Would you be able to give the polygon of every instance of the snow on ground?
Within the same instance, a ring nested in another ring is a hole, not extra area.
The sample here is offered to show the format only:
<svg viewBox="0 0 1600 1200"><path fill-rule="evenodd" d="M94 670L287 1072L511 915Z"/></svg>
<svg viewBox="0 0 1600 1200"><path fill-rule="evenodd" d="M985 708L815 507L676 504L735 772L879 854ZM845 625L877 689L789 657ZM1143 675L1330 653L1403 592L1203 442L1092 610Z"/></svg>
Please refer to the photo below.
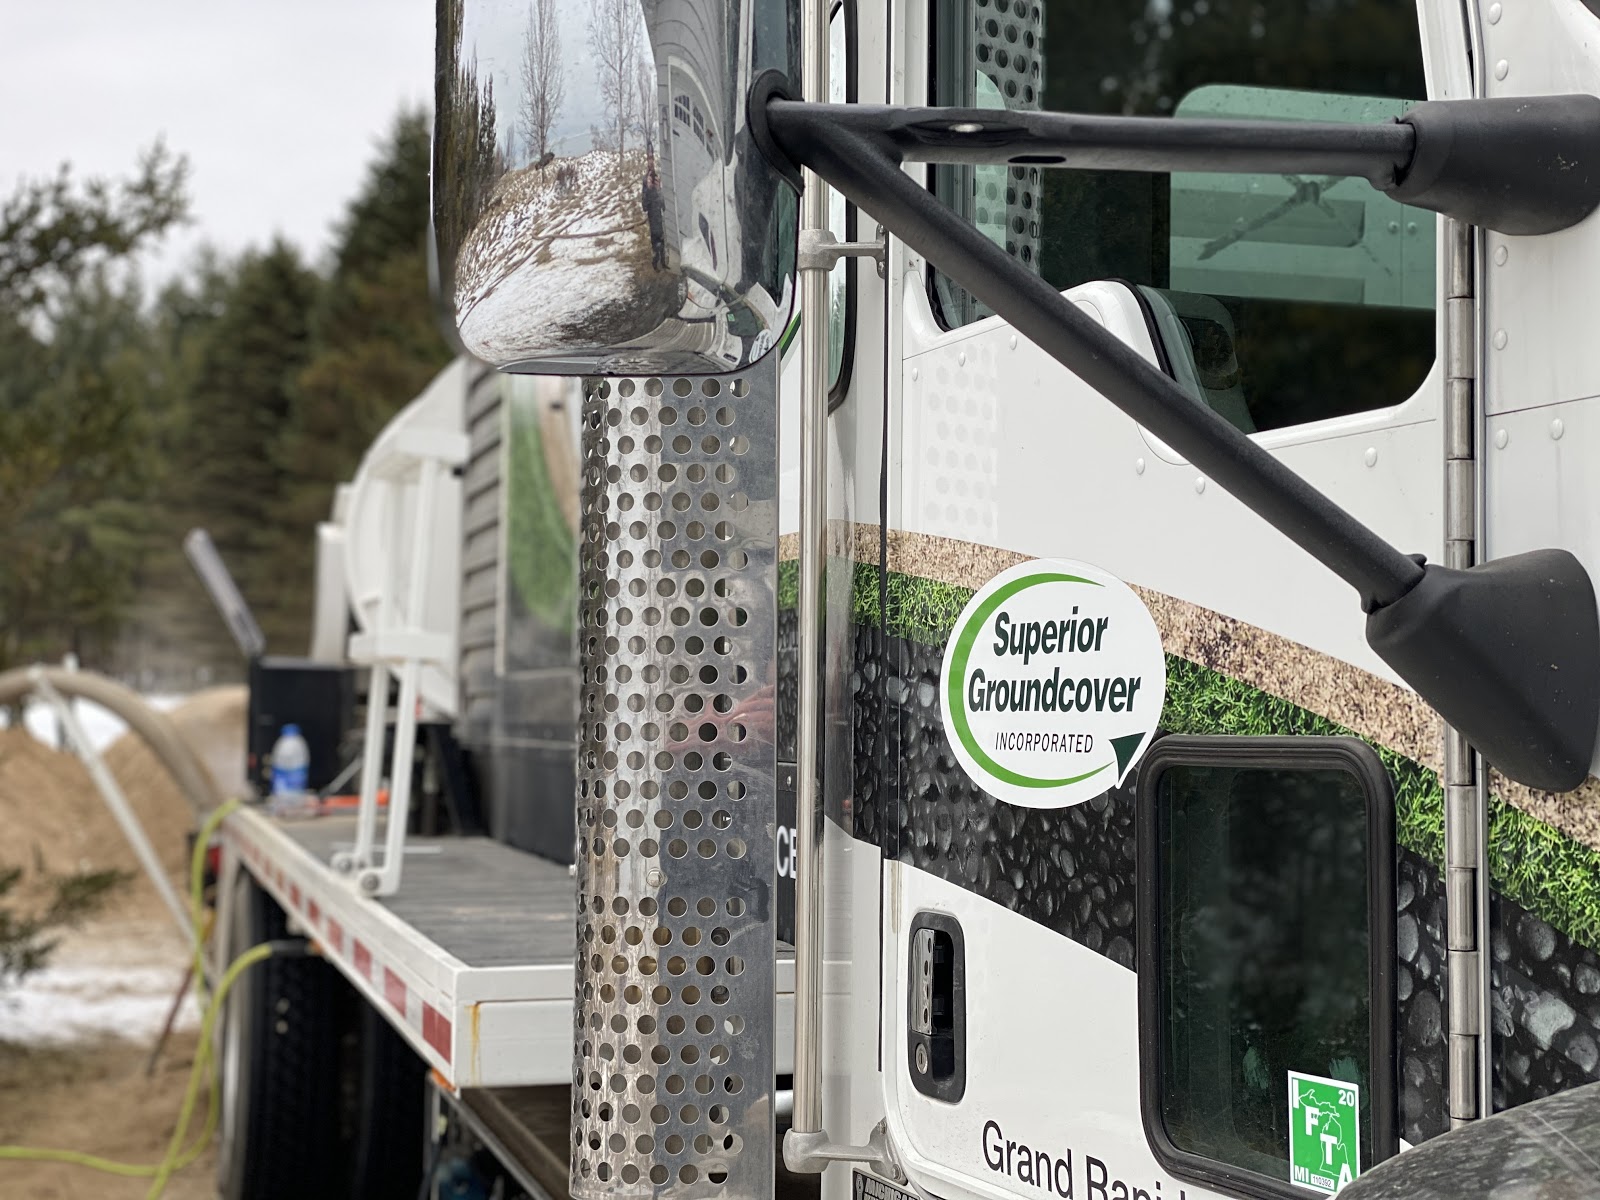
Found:
<svg viewBox="0 0 1600 1200"><path fill-rule="evenodd" d="M544 239L562 236L584 236L631 231L635 238L644 236L644 216L637 193L644 174L644 156L636 152L620 165L613 152L596 150L575 159L558 159L546 168L530 167L507 173L496 182L493 195L462 249L455 267L458 308L470 308L496 287L510 260L516 259L511 270L535 254ZM559 181L564 170L571 174L571 182L564 187Z"/></svg>
<svg viewBox="0 0 1600 1200"><path fill-rule="evenodd" d="M634 271L616 257L596 254L592 245L551 243L547 260L536 264L526 263L500 280L492 293L473 307L459 325L463 339L475 346L497 351L531 355L541 351L594 340L572 336L600 303L627 303L633 292ZM542 327L540 334L529 338L526 332L532 322Z"/></svg>
<svg viewBox="0 0 1600 1200"><path fill-rule="evenodd" d="M95 704L75 701L74 706L77 717L90 741L97 750L104 750L128 729L125 723L113 713ZM43 701L31 700L25 705L24 726L36 739L53 748L64 748L65 736L53 706ZM142 698L160 711L172 711L186 698L181 695L149 695ZM0 727L5 727L5 722L0 719Z"/></svg>
<svg viewBox="0 0 1600 1200"><path fill-rule="evenodd" d="M0 995L0 1042L16 1042L31 1045L64 1044L99 1036L113 1036L142 1040L156 1036L169 1008L181 971L123 967L110 972L102 966L50 966L25 979L22 984ZM200 1016L191 991L180 1010L179 1028L197 1026Z"/></svg>
<svg viewBox="0 0 1600 1200"><path fill-rule="evenodd" d="M652 267L648 230L640 200L646 156L636 151L620 163L613 152L597 150L575 159L560 159L544 169L528 168L502 176L487 209L463 246L456 267L457 321L465 342L487 358L512 358L564 347L615 344L646 334L675 311L676 287L671 276ZM565 170L572 178L566 186L558 182Z"/></svg>
<svg viewBox="0 0 1600 1200"><path fill-rule="evenodd" d="M63 1044L104 1035L148 1041L158 1033L186 967L185 951L174 926L170 923L96 928L67 938L56 951L49 966L0 992L0 1041L32 1045ZM198 1025L199 1011L191 991L180 1010L178 1026L185 1029Z"/></svg>

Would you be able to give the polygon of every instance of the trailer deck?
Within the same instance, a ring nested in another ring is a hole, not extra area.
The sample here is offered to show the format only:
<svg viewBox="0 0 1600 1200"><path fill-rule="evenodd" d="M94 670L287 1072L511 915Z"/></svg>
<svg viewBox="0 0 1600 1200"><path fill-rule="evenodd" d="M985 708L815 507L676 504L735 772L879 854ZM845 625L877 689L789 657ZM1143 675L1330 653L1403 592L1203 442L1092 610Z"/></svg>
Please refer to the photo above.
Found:
<svg viewBox="0 0 1600 1200"><path fill-rule="evenodd" d="M357 894L351 880L331 868L332 855L354 843L355 818L342 815L296 820L276 820L258 808L245 808L226 819L222 835L230 853L257 879L352 983L386 1016L452 1089L567 1084L571 1078L576 896L569 868L483 838L408 838L402 886L394 896L376 900ZM783 945L777 965L778 1073L791 1071L793 1016L793 953Z"/></svg>

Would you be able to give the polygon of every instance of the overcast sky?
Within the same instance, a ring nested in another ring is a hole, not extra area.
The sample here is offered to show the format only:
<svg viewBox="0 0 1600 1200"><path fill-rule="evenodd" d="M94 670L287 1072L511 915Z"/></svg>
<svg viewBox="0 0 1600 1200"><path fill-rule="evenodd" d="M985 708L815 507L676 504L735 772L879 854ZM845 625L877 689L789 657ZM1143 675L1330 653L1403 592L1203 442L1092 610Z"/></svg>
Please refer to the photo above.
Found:
<svg viewBox="0 0 1600 1200"><path fill-rule="evenodd" d="M190 160L193 224L172 239L147 269L152 277L166 276L206 240L229 252L264 243L279 231L312 255L322 255L375 150L401 105L431 103L434 0L57 0L53 5L0 0L0 195L10 195L20 178L47 175L67 160L77 173L125 175L157 135Z"/></svg>

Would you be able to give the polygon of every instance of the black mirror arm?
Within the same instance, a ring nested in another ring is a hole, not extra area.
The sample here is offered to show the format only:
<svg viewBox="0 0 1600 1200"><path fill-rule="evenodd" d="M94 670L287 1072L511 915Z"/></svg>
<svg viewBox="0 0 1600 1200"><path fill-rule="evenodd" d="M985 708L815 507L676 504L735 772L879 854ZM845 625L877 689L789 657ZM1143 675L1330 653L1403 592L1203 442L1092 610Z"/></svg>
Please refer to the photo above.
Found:
<svg viewBox="0 0 1600 1200"><path fill-rule="evenodd" d="M1392 122L1360 123L1115 116L968 108L865 105L810 105L802 123L824 122L879 143L900 161L980 165L1030 165L1117 171L1263 173L1361 177L1393 199L1508 234L1529 235L1560 231L1587 217L1600 203L1600 97L1587 95L1420 102ZM774 92L773 119L788 120L781 107L795 102Z"/></svg>
<svg viewBox="0 0 1600 1200"><path fill-rule="evenodd" d="M1357 589L1368 611L1398 600L1420 581L1424 569L1331 502L1270 454L1083 313L1040 276L1027 269L906 175L885 144L832 121L828 107L776 102L769 109L770 127L779 145L817 173L1122 410Z"/></svg>
<svg viewBox="0 0 1600 1200"><path fill-rule="evenodd" d="M982 165L1030 165L1103 170L1162 172L1178 171L1294 173L1364 177L1378 187L1391 185L1415 152L1416 133L1411 126L1397 122L1362 124L1210 118L1156 118L974 108L830 104L808 106L808 120L826 120L839 128L879 142L903 162Z"/></svg>
<svg viewBox="0 0 1600 1200"><path fill-rule="evenodd" d="M1559 550L1516 556L1462 572L1428 564L1397 550L1181 387L904 174L894 139L840 118L839 108L774 99L752 117L782 154L812 170L995 311L999 316L1355 589L1368 616L1367 640L1386 662L1507 775L1535 787L1567 791L1586 778L1600 727L1600 620L1588 574L1571 554Z"/></svg>

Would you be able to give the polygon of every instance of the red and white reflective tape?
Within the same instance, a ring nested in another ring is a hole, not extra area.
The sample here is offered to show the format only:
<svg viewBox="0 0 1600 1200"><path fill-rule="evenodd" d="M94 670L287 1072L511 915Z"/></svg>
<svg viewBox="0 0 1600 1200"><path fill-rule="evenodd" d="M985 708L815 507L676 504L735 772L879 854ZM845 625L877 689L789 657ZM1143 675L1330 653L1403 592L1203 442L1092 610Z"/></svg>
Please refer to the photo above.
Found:
<svg viewBox="0 0 1600 1200"><path fill-rule="evenodd" d="M425 987L400 961L389 962L373 950L378 939L365 939L332 912L335 905L344 905L354 918L362 915L356 907L374 903L342 891L319 900L311 896L312 881L295 878L293 866L286 872L262 844L249 838L229 837L229 844L250 872L320 945L324 956L334 962L376 1004L387 1010L428 1049L423 1054L448 1078L452 1078L453 1024L447 1012L424 997Z"/></svg>

